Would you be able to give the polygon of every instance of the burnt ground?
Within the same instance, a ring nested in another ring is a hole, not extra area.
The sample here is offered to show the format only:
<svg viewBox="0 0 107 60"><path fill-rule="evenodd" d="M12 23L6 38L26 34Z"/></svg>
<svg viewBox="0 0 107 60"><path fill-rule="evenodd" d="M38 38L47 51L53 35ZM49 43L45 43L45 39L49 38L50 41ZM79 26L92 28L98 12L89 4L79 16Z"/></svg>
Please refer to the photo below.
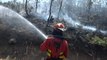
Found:
<svg viewBox="0 0 107 60"><path fill-rule="evenodd" d="M15 44L7 44L9 43L5 41L7 40L2 40L2 44L0 41L0 59L9 60L43 60L44 56L45 58L45 53L40 53L39 46L41 44L36 44L30 41L22 42L24 43L20 42L19 44L19 42ZM69 50L68 60L107 60L107 55L105 54L103 54L103 51L99 51L102 53L95 54L93 52L93 54L85 52L79 49L74 50L71 46Z"/></svg>

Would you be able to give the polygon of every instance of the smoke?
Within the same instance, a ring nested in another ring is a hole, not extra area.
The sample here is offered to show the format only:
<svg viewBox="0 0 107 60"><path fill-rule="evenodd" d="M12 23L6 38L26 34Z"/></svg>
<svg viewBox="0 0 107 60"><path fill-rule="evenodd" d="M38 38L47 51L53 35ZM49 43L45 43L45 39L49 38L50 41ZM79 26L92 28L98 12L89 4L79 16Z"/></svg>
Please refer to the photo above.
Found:
<svg viewBox="0 0 107 60"><path fill-rule="evenodd" d="M50 5L50 0L40 0L40 3L39 1L38 6L37 13L46 20L47 20L49 13L49 5L50 7L49 3Z"/></svg>
<svg viewBox="0 0 107 60"><path fill-rule="evenodd" d="M75 21L70 17L66 14L63 16L65 21L71 25L72 27L76 27L77 29L77 27L82 25L81 24L79 21Z"/></svg>
<svg viewBox="0 0 107 60"><path fill-rule="evenodd" d="M78 28L80 25L84 29L86 30L96 31L96 30L99 30L96 28L96 26L86 26L87 25L81 24L81 22L78 19L79 17L74 14L73 14L73 12L72 12L68 9L68 6L71 6L71 4L70 3L72 3L72 1L69 0L69 1L63 0L62 9L61 9L60 16L59 17L63 19L68 23L68 25L73 27ZM43 17L45 20L47 20L49 14L49 6L50 6L50 2L51 0L41 0L39 1L39 8L38 8L37 12L40 16ZM54 18L57 18L57 15L58 15L58 10L59 10L60 1L59 0L57 1L57 0L54 0L54 2L53 2L53 6L52 6L52 15ZM80 3L80 5L85 6L81 4L84 3L86 4L87 1L82 2L82 0L81 1L77 0L73 2L75 5L76 3ZM69 8L70 8L70 7Z"/></svg>
<svg viewBox="0 0 107 60"><path fill-rule="evenodd" d="M100 31L100 32L107 35L107 31L101 30Z"/></svg>
<svg viewBox="0 0 107 60"><path fill-rule="evenodd" d="M71 12L72 16L71 18L69 15L69 11L65 8L68 6L65 6L69 3L65 0L63 0L62 11L61 12L63 13L60 13L60 18L62 18L70 25L77 28L78 26L82 26L81 22L78 20L73 20L72 17L77 18L77 16L76 16L72 13ZM49 13L50 0L40 0L39 7L37 12L39 12L37 13L41 15L39 16L41 16L45 19L47 20ZM54 18L57 18L57 12L59 8L60 7L55 5L58 5L58 3L53 3L52 12L52 16L53 14ZM90 29L91 29L91 27L89 28ZM55 0L54 2L56 2ZM61 4L59 4L59 5L60 5ZM55 9L56 9L56 10L55 11ZM87 28L87 29L88 29L88 28Z"/></svg>
<svg viewBox="0 0 107 60"><path fill-rule="evenodd" d="M97 30L96 27L90 26L84 26L81 28L91 30L93 31L96 31Z"/></svg>

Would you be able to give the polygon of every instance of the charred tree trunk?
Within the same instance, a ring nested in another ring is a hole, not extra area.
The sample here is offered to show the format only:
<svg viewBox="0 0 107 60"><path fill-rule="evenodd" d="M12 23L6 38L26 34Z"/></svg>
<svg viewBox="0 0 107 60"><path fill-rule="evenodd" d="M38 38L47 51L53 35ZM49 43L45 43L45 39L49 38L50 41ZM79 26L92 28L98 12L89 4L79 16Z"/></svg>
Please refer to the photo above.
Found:
<svg viewBox="0 0 107 60"><path fill-rule="evenodd" d="M34 0L36 1L35 12L37 12L38 4L38 0Z"/></svg>
<svg viewBox="0 0 107 60"><path fill-rule="evenodd" d="M62 6L63 0L61 0L61 1L58 13L58 17L57 18L59 19L60 14Z"/></svg>
<svg viewBox="0 0 107 60"><path fill-rule="evenodd" d="M48 18L52 17L51 16L51 14L52 4L54 0L51 0L50 4L49 13L49 17Z"/></svg>
<svg viewBox="0 0 107 60"><path fill-rule="evenodd" d="M50 18L51 18L51 12L53 0L51 0L50 4L49 13L49 17L48 18L46 28L48 26Z"/></svg>
<svg viewBox="0 0 107 60"><path fill-rule="evenodd" d="M17 0L13 0L15 6Z"/></svg>
<svg viewBox="0 0 107 60"><path fill-rule="evenodd" d="M13 2L12 5L12 9L16 11L17 10L16 1L16 0L11 1Z"/></svg>
<svg viewBox="0 0 107 60"><path fill-rule="evenodd" d="M92 0L88 0L87 10L88 16L87 15L87 20L90 21L90 17L91 13L90 10L92 6L93 3Z"/></svg>
<svg viewBox="0 0 107 60"><path fill-rule="evenodd" d="M25 11L27 16L29 16L28 10L28 6L27 3L28 5L28 0L26 0L25 5Z"/></svg>
<svg viewBox="0 0 107 60"><path fill-rule="evenodd" d="M51 15L52 4L54 0L51 0L50 5L49 11L49 15L46 25L45 30L48 35L49 29L48 31L50 21L52 16Z"/></svg>
<svg viewBox="0 0 107 60"><path fill-rule="evenodd" d="M23 0L23 6L25 9L25 0Z"/></svg>

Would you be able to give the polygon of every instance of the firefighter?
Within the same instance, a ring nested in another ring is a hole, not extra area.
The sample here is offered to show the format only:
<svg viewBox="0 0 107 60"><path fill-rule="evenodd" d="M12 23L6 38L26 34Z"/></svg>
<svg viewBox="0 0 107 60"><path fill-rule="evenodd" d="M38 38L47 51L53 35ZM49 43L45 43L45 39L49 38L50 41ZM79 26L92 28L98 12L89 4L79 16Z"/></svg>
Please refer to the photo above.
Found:
<svg viewBox="0 0 107 60"><path fill-rule="evenodd" d="M48 38L40 45L40 49L42 52L46 52L47 54L47 58L44 60L66 60L68 53L68 43L65 39L64 41L63 35L63 31L65 31L65 28L64 24L60 23L58 23L53 26L53 30L52 35L48 36Z"/></svg>

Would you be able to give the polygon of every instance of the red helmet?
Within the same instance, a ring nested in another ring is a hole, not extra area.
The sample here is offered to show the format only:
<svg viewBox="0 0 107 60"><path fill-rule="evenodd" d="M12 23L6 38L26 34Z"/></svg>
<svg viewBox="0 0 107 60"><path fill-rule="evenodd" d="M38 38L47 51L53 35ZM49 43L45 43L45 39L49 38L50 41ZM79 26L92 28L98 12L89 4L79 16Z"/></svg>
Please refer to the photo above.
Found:
<svg viewBox="0 0 107 60"><path fill-rule="evenodd" d="M58 29L62 31L65 31L66 30L64 24L62 23L58 23L54 25L54 28Z"/></svg>

